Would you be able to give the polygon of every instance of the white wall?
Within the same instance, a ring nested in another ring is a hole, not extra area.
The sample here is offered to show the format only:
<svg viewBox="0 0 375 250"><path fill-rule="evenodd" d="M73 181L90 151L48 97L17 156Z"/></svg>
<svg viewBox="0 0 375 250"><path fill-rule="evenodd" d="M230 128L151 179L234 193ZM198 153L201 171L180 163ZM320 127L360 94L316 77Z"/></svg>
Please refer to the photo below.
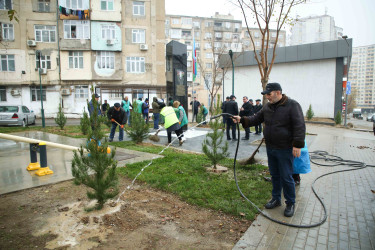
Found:
<svg viewBox="0 0 375 250"><path fill-rule="evenodd" d="M329 59L325 60L319 60L298 62L278 64L274 64L270 77L269 82L277 82L281 84L284 94L300 103L305 114L311 104L316 117L334 118L334 107L336 64L336 59ZM251 99L262 99L261 91L262 91L258 66L248 66L244 67L235 67L235 89L234 93L240 107L242 104L242 97L247 96ZM224 96L228 96L232 94L232 71L230 70L225 74Z"/></svg>

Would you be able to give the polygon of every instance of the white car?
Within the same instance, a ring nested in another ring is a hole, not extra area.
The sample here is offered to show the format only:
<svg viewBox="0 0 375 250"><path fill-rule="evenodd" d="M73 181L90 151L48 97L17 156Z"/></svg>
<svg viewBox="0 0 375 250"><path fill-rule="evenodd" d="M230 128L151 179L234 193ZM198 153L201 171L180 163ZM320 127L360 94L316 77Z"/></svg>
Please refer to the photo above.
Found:
<svg viewBox="0 0 375 250"><path fill-rule="evenodd" d="M0 125L13 126L22 126L24 127L30 124L34 125L36 120L36 116L32 110L30 111L26 106L20 105L0 105Z"/></svg>

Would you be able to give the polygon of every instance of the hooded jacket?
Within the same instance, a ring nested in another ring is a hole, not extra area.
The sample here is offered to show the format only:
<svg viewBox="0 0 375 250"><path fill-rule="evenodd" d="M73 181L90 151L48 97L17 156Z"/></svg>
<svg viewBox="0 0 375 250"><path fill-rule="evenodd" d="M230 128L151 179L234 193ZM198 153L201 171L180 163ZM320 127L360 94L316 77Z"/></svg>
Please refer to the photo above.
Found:
<svg viewBox="0 0 375 250"><path fill-rule="evenodd" d="M281 100L274 104L268 103L264 105L262 109L253 116L249 117L242 117L240 121L244 128L260 124L263 122L266 124L263 132L267 147L278 149L287 149L292 147L303 148L304 144L306 129L302 109L299 103L283 94Z"/></svg>
<svg viewBox="0 0 375 250"><path fill-rule="evenodd" d="M160 113L161 109L160 110L160 105L159 105L157 97L153 97L152 107L153 111L153 113Z"/></svg>

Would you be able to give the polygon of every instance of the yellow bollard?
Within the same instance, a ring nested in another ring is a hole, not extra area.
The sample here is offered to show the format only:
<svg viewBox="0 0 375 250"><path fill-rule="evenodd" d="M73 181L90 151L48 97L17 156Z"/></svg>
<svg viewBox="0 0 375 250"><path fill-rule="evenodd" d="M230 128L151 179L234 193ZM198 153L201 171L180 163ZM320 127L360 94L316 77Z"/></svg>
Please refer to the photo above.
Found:
<svg viewBox="0 0 375 250"><path fill-rule="evenodd" d="M28 165L27 170L29 171L36 170L40 169L40 165L37 161L37 143L30 143L30 160L32 162Z"/></svg>
<svg viewBox="0 0 375 250"><path fill-rule="evenodd" d="M41 176L47 175L49 174L53 174L53 172L47 165L47 157L46 144L45 142L41 142L39 143L40 153L40 163L41 167L37 172L36 170L36 175Z"/></svg>

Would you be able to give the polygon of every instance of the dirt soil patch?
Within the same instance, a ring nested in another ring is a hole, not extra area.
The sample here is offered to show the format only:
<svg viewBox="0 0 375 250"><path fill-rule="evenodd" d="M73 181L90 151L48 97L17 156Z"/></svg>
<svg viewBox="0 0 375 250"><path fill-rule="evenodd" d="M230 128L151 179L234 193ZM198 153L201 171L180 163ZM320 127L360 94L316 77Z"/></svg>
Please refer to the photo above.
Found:
<svg viewBox="0 0 375 250"><path fill-rule="evenodd" d="M182 201L174 195L150 188L143 184L126 191L118 203L108 201L102 211L85 212L83 208L89 206L85 187L73 185L72 180L60 183L21 191L0 196L0 249L72 249L197 249L231 249L251 224L251 221L232 216L219 212L190 205ZM120 192L130 184L129 180L121 178Z"/></svg>

